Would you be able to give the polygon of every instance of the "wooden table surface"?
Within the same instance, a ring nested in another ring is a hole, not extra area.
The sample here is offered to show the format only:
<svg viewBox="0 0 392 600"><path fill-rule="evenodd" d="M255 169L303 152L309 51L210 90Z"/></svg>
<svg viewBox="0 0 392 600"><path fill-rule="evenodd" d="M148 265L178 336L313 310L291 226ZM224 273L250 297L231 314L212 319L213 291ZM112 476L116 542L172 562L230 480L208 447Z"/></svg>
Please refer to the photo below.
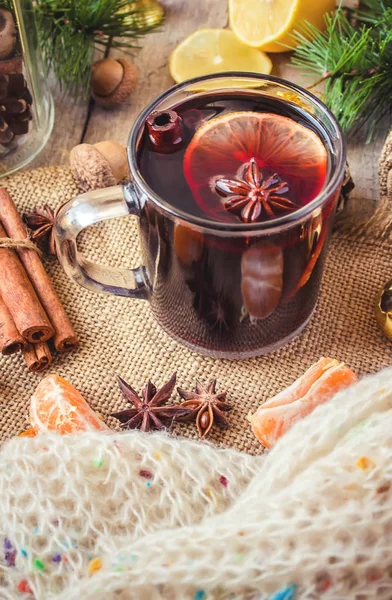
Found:
<svg viewBox="0 0 392 600"><path fill-rule="evenodd" d="M106 111L95 105L89 106L88 102L61 96L58 92L54 91L56 112L54 131L48 144L38 158L28 168L67 164L72 147L82 142L91 144L107 139L113 139L126 145L129 132L135 118L145 105L173 84L168 67L168 60L171 52L180 41L198 28L215 27L226 27L228 23L227 0L162 0L166 14L165 24L160 31L149 34L140 43L144 46L134 54L134 61L139 70L139 80L137 88L127 104L113 111ZM384 122L379 127L375 140L370 144L366 145L362 134L349 142L349 164L356 186L353 197L360 200L364 207L372 208L378 197L378 159L390 124ZM289 66L289 55L271 55L274 63L273 74L292 80L298 83L305 83L300 73ZM122 54L117 51L111 51L110 56L115 57Z"/></svg>

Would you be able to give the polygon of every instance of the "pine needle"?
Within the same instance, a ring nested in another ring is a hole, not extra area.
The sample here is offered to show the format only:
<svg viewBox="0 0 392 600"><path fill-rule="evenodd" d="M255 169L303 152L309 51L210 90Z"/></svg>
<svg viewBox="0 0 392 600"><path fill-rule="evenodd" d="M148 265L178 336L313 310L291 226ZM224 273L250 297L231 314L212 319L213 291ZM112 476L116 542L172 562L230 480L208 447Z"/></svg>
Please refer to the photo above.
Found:
<svg viewBox="0 0 392 600"><path fill-rule="evenodd" d="M364 0L359 11L339 8L334 15L326 15L326 31L321 33L308 23L302 31L295 34L296 39L299 43L292 61L295 66L318 78L308 89L312 89L321 82L325 82L323 100L335 115L346 133L356 133L360 127L367 126L368 140L372 138L376 126L381 119L392 112L392 0Z"/></svg>
<svg viewBox="0 0 392 600"><path fill-rule="evenodd" d="M52 68L61 89L76 95L81 91L87 96L94 51L99 49L103 54L111 47L121 48L130 51L139 48L138 42L140 38L153 29L152 27L141 28L135 26L135 18L139 17L145 10L138 8L137 0L36 0L35 7L40 34L39 39L48 73Z"/></svg>

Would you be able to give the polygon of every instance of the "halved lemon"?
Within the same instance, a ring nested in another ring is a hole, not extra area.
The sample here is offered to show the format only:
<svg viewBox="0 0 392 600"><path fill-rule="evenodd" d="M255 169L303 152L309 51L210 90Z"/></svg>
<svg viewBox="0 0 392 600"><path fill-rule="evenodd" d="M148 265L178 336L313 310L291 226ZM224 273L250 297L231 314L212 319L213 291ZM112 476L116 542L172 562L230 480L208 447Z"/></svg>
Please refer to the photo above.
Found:
<svg viewBox="0 0 392 600"><path fill-rule="evenodd" d="M193 33L179 44L171 54L169 65L171 76L178 83L194 77L228 71L241 71L267 74L271 72L272 64L269 58L262 52L254 48L251 48L238 39L231 30L217 29L202 29Z"/></svg>
<svg viewBox="0 0 392 600"><path fill-rule="evenodd" d="M230 26L237 37L244 43L251 47L258 48L266 52L284 52L288 50L287 45L293 48L297 45L291 35L296 30L300 30L305 22L309 22L320 30L325 30L325 13L333 11L336 7L336 0L229 0Z"/></svg>
<svg viewBox="0 0 392 600"><path fill-rule="evenodd" d="M214 184L217 178L236 179L242 166L255 159L260 169L272 173L276 173L290 179L292 196L305 203L317 196L324 184L327 172L327 152L321 139L310 129L285 116L271 113L260 113L248 111L228 113L209 121L197 130L186 150L183 166L185 178L197 203L206 214L220 218L226 212L217 199Z"/></svg>

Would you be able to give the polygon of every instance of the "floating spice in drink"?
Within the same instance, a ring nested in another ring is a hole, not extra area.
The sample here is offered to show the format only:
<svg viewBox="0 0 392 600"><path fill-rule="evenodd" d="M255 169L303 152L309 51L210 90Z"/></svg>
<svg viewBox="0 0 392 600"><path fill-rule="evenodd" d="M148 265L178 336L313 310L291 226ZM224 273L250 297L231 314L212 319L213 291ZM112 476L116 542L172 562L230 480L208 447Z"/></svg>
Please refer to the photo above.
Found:
<svg viewBox="0 0 392 600"><path fill-rule="evenodd" d="M206 217L224 221L252 223L276 218L299 208L314 199L323 187L327 170L327 156L325 148L319 137L310 129L283 115L247 111L227 113L209 121L199 128L191 140L184 157L184 174L195 201L205 212Z"/></svg>

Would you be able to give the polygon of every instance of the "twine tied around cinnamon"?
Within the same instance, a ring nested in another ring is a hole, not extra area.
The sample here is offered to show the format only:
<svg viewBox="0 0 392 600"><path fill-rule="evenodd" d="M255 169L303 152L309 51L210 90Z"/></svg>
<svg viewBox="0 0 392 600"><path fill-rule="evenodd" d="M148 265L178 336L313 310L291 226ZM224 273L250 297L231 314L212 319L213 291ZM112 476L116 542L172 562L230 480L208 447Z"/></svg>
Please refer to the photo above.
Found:
<svg viewBox="0 0 392 600"><path fill-rule="evenodd" d="M24 248L34 250L41 258L43 255L42 251L30 240L25 239L5 238L0 238L0 248Z"/></svg>
<svg viewBox="0 0 392 600"><path fill-rule="evenodd" d="M22 349L30 371L37 371L50 365L51 355L46 342L52 339L56 351L64 352L78 346L78 340L68 316L63 307L51 280L42 263L40 250L27 235L26 229L21 217L7 189L0 187L0 270L7 277L0 277L0 324L2 328L0 340L0 352L4 354L17 352ZM34 352L30 355L29 349L32 344ZM38 344L44 344L43 353Z"/></svg>

